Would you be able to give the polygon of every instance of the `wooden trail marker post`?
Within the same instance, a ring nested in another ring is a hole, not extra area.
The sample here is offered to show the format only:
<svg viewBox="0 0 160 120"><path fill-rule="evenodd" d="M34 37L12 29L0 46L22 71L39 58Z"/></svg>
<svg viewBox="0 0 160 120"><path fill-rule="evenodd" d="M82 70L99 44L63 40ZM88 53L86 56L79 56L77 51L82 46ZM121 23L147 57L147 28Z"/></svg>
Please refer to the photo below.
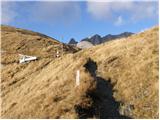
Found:
<svg viewBox="0 0 160 120"><path fill-rule="evenodd" d="M81 71L77 70L76 75L76 86L79 86L80 84L80 72Z"/></svg>
<svg viewBox="0 0 160 120"><path fill-rule="evenodd" d="M56 52L56 56L57 58L60 57L58 49Z"/></svg>

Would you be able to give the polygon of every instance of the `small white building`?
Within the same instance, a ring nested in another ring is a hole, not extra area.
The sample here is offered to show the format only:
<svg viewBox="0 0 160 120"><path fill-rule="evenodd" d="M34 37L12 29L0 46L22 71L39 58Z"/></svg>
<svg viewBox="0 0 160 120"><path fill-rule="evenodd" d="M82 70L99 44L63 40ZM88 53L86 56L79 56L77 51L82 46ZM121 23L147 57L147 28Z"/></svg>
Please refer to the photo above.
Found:
<svg viewBox="0 0 160 120"><path fill-rule="evenodd" d="M20 55L19 63L24 63L36 60L39 59L35 56L30 56L18 54Z"/></svg>

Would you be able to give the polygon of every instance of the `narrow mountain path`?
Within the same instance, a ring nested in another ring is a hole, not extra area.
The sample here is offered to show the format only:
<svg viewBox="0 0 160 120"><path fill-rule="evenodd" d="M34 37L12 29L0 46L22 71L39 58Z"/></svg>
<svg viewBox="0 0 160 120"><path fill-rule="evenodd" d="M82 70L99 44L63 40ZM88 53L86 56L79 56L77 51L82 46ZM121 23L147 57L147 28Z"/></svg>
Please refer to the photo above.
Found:
<svg viewBox="0 0 160 120"><path fill-rule="evenodd" d="M89 91L91 92L87 93L88 97L92 99L93 103L92 102L92 107L91 107L88 109L81 108L80 105L77 111L79 116L79 118L92 118L109 119L113 119L117 118L122 119L129 119L129 117L120 115L119 110L120 102L116 101L113 96L114 89L113 91L113 89L114 85L111 84L111 80L110 79L106 80L98 76L97 76L96 72L97 68L97 64L93 60L89 58L87 62L84 66L88 72L89 72L96 82L96 87L95 91Z"/></svg>

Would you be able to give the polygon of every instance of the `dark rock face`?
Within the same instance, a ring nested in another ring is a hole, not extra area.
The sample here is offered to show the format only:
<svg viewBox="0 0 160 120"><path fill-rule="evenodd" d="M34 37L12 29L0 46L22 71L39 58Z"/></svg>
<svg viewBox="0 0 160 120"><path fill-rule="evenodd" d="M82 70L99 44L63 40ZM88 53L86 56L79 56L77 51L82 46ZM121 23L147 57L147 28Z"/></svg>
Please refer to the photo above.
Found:
<svg viewBox="0 0 160 120"><path fill-rule="evenodd" d="M109 34L103 37L99 36L101 35L96 34L91 37L85 38L80 41L80 42L85 41L92 43L93 45L97 45L108 41L120 38L128 37L132 35L133 34L135 33L127 32L123 32L123 33L115 35L113 35ZM77 45L78 42L73 38L72 37L68 44L73 45Z"/></svg>
<svg viewBox="0 0 160 120"><path fill-rule="evenodd" d="M94 45L100 44L102 39L100 35L97 34L95 35L90 38L86 38L81 40L82 41L86 41L90 42Z"/></svg>
<svg viewBox="0 0 160 120"><path fill-rule="evenodd" d="M98 44L99 44L103 41L100 40L102 40L101 36L96 34L95 36L94 34L94 36L90 38L90 42L95 45Z"/></svg>
<svg viewBox="0 0 160 120"><path fill-rule="evenodd" d="M132 36L131 35L135 33L128 32L124 32L122 33L117 35L113 35L109 34L103 37L102 39L102 43L106 42L107 41L116 39L126 37Z"/></svg>
<svg viewBox="0 0 160 120"><path fill-rule="evenodd" d="M106 42L110 40L112 40L120 38L127 37L135 33L127 32L125 32L117 35L113 35L109 34L103 37L101 37L101 36L97 34L91 37L92 38L87 38L80 40L82 41L86 41L90 42L94 45L100 44Z"/></svg>
<svg viewBox="0 0 160 120"><path fill-rule="evenodd" d="M75 45L78 43L74 38L71 38L71 39L68 44Z"/></svg>

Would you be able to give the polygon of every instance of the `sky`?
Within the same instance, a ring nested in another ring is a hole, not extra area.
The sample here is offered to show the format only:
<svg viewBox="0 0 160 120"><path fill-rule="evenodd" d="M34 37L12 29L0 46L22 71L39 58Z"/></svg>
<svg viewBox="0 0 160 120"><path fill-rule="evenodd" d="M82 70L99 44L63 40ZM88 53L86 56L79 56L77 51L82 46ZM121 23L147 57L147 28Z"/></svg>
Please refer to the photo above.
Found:
<svg viewBox="0 0 160 120"><path fill-rule="evenodd" d="M95 34L100 34L98 35L104 36L108 34L118 34L124 32L132 32L137 33L145 30L151 27L158 25L159 12L158 7L158 0L151 0L153 1L145 0L138 1L132 0L105 0L90 1L85 0L81 1L58 1L52 0L48 1L44 0L26 1L21 0L21 1L17 0L17 1L12 0L8 1L6 0L2 0L1 5L1 24L3 24L25 29L31 30L37 32L39 32L54 38L62 42L67 43L72 38L78 41L84 38L92 36Z"/></svg>

